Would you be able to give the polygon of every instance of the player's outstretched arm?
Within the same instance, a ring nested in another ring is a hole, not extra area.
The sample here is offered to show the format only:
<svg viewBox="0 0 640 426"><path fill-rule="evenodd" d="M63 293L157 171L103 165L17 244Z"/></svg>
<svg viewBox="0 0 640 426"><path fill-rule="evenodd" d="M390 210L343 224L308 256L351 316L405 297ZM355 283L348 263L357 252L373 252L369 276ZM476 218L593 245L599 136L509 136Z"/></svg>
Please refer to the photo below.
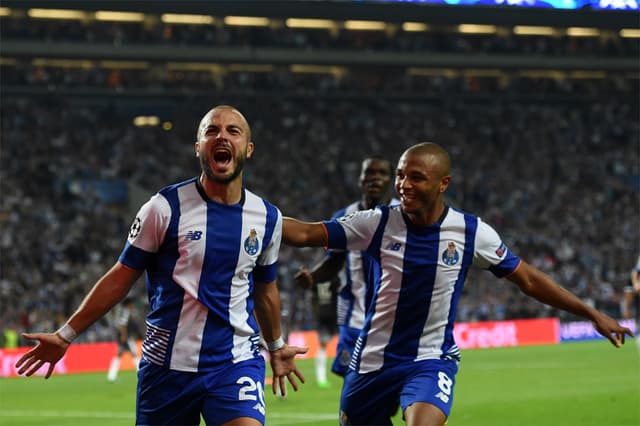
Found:
<svg viewBox="0 0 640 426"><path fill-rule="evenodd" d="M505 278L517 285L523 292L541 302L577 315L592 321L597 331L611 342L614 346L618 347L625 342L625 335L633 336L632 330L622 326L616 320L588 305L576 296L558 284L548 275L526 262L522 261L518 269Z"/></svg>
<svg viewBox="0 0 640 426"><path fill-rule="evenodd" d="M303 247L326 247L328 243L328 238L325 226L322 222L305 222L289 217L283 217L282 242L288 245Z"/></svg>
<svg viewBox="0 0 640 426"><path fill-rule="evenodd" d="M23 333L24 338L38 341L37 345L21 357L16 363L18 374L31 376L45 364L49 364L45 379L49 378L53 372L55 365L65 354L72 340L105 314L127 294L139 276L141 272L129 268L118 262L104 275L100 278L75 312L61 329L54 333Z"/></svg>

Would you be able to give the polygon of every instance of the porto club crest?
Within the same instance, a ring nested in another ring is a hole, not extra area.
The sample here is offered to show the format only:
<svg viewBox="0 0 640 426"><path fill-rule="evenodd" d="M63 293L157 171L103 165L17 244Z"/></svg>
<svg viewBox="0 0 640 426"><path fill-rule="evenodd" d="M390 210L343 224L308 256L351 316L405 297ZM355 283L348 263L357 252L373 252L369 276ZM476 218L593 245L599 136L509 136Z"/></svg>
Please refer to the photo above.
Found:
<svg viewBox="0 0 640 426"><path fill-rule="evenodd" d="M257 232L253 227L250 231L249 235L244 242L244 249L246 253L252 256L259 252L260 247L260 243Z"/></svg>
<svg viewBox="0 0 640 426"><path fill-rule="evenodd" d="M447 265L452 266L458 263L460 256L455 244L453 241L449 241L447 245L447 249L442 253L442 261Z"/></svg>

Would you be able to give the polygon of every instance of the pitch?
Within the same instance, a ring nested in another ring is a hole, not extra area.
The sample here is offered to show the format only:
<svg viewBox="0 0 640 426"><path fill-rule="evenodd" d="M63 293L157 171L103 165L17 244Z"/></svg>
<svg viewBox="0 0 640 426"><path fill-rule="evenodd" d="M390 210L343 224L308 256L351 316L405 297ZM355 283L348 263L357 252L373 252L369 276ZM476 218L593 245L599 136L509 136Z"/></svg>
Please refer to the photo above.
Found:
<svg viewBox="0 0 640 426"><path fill-rule="evenodd" d="M635 342L629 341L619 350L602 341L555 345L463 351L449 426L604 426L640 425L640 356ZM136 375L128 371L120 374L117 383L108 383L105 373L54 376L46 381L41 377L0 379L0 424L29 426L42 425L86 425L103 426L130 425L134 423ZM336 425L341 379L331 375L331 389L320 389L314 381L313 360L304 360L299 363L308 381L298 393L290 392L284 401L273 397L269 385L265 391L267 406L267 422L268 426L287 425L310 425L315 426ZM399 414L394 420L395 425L404 425Z"/></svg>

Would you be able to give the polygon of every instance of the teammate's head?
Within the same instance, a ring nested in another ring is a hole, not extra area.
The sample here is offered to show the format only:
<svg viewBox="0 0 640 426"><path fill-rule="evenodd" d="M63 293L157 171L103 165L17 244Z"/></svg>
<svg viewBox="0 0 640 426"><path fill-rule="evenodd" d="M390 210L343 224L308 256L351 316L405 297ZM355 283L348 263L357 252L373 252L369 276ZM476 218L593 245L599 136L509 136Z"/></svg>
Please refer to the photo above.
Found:
<svg viewBox="0 0 640 426"><path fill-rule="evenodd" d="M239 110L231 106L225 105L219 105L207 112L202 119L198 128L195 150L203 172L207 178L219 183L230 183L241 175L246 159L251 157L254 147L251 137L251 130L248 122Z"/></svg>
<svg viewBox="0 0 640 426"><path fill-rule="evenodd" d="M361 172L359 178L359 183L362 194L362 202L365 208L372 208L379 204L386 204L388 201L388 196L391 179L393 172L391 162L379 155L370 155L363 160L361 167Z"/></svg>
<svg viewBox="0 0 640 426"><path fill-rule="evenodd" d="M421 223L432 219L433 210L443 204L443 195L451 181L450 170L451 164L449 154L440 145L429 142L424 142L412 146L403 153L398 163L395 181L395 188L400 197L403 210L414 219Z"/></svg>

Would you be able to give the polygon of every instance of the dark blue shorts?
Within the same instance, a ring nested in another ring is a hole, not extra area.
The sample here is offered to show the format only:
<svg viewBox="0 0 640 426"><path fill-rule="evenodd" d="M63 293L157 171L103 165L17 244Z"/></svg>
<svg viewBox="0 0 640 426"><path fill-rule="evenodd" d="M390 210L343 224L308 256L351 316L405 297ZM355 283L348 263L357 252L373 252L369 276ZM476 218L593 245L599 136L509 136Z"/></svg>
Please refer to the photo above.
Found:
<svg viewBox="0 0 640 426"><path fill-rule="evenodd" d="M436 359L402 364L390 367L383 370L365 374L359 374L352 370L346 375L342 392L340 406L340 425L392 425L391 418L395 413L399 401L403 412L407 407L417 402L423 402L431 404L439 408L448 417L452 406L455 377L458 369L456 360L442 360Z"/></svg>
<svg viewBox="0 0 640 426"><path fill-rule="evenodd" d="M199 425L201 415L207 425L221 424L239 417L252 417L264 424L265 418L264 386L265 362L263 358L250 359L236 364L230 363L212 371L194 373L170 370L152 363L143 358L140 363L136 407L136 425Z"/></svg>

